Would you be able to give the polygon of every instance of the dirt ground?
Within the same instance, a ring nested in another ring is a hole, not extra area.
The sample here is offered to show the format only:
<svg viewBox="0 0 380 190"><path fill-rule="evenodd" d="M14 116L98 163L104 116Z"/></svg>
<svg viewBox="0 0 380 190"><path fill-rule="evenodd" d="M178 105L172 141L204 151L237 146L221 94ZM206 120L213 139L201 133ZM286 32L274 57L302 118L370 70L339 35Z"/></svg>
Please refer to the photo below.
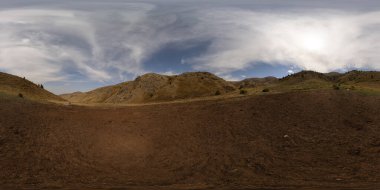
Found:
<svg viewBox="0 0 380 190"><path fill-rule="evenodd" d="M180 103L122 107L92 107L45 104L7 97L0 97L0 187L9 189L13 188L120 189L308 189L380 189L380 97L360 95L354 92L329 90L266 95L222 100L212 100Z"/></svg>

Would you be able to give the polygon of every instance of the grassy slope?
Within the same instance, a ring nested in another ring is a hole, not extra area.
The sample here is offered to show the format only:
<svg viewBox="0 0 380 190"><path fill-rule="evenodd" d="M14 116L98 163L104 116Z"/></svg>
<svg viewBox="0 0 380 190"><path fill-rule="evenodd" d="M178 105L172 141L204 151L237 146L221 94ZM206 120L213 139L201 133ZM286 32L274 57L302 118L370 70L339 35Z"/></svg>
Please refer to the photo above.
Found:
<svg viewBox="0 0 380 190"><path fill-rule="evenodd" d="M343 74L339 74L333 73L325 74L309 71L305 71L303 72L297 73L278 80L264 85L259 84L252 88L242 88L250 94L262 94L263 89L269 89L269 93L282 93L294 91L324 90L329 90L334 89L334 85L335 86L339 87L339 90L349 90L357 92L368 95L380 95L380 72L373 72L353 71Z"/></svg>
<svg viewBox="0 0 380 190"><path fill-rule="evenodd" d="M380 95L380 76L379 72L372 72L352 71L344 74L334 73L330 73L324 74L311 71L304 71L279 79L270 77L261 79L255 78L248 79L238 82L230 82L230 85L213 75L206 75L203 73L187 73L172 77L154 74L150 74L140 77L134 81L101 88L85 93L78 93L62 95L62 97L77 103L110 103L127 104L144 103L163 102L185 100L213 99L216 91L220 91L222 95L217 98L239 96L244 93L250 95L257 94L264 94L263 89L268 89L270 93L283 93L295 91L326 90L333 90L334 86L338 86L340 90L351 90L368 95ZM239 90L230 89L226 91L226 87L229 87L233 85Z"/></svg>
<svg viewBox="0 0 380 190"><path fill-rule="evenodd" d="M218 77L209 73L197 72L195 73L186 73L176 76L167 76L155 74L147 74L137 78L136 80L111 86L101 88L85 93L78 93L61 95L61 97L65 98L70 101L80 103L142 103L155 102L170 101L182 99L186 99L213 96L218 92L221 94L225 94L235 90L235 87L231 84Z"/></svg>
<svg viewBox="0 0 380 190"><path fill-rule="evenodd" d="M65 100L60 97L55 95L41 88L35 84L30 81L17 76L12 75L0 72L0 92L6 94L17 96L20 94L22 94L24 98L35 100L40 100L59 101L63 101Z"/></svg>

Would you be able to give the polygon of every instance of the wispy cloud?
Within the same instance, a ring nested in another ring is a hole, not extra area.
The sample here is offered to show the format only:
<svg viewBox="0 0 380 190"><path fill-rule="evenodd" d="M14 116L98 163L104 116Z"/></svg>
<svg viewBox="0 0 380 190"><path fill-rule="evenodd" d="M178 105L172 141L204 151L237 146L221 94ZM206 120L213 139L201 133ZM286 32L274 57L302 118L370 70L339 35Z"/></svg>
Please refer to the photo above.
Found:
<svg viewBox="0 0 380 190"><path fill-rule="evenodd" d="M0 70L27 77L39 83L57 81L69 82L75 80L110 82L131 79L137 75L155 71L154 65L147 69L145 60L152 60L152 56L168 44L175 43L180 49L193 48L194 44L208 42L206 50L195 57L188 58L172 64L188 65L195 70L205 70L214 72L229 79L242 78L231 74L237 71L252 68L257 64L262 63L285 66L290 68L309 69L324 72L356 68L380 70L380 56L378 52L380 41L380 10L374 6L375 1L367 2L371 7L355 10L355 2L350 2L345 4L343 9L338 9L341 3L330 3L334 9L326 9L326 4L315 3L316 7L302 1L294 0L292 6L274 0L263 3L259 1L198 1L141 1L133 3L129 1L91 1L81 0L77 1L53 2L32 0L40 4L24 6L9 1L8 8L3 4L0 10ZM175 70L167 71L176 74ZM191 44L190 48L185 44Z"/></svg>
<svg viewBox="0 0 380 190"><path fill-rule="evenodd" d="M259 62L266 62L270 64L284 64L300 68L324 72L354 68L380 69L378 49L380 40L380 12L362 13L355 13L321 10L313 12L272 13L222 9L210 11L206 13L198 13L202 19L197 25L201 33L208 33L214 40L212 45L202 57L194 58L193 62L199 70L206 68L217 72L226 73L248 67Z"/></svg>

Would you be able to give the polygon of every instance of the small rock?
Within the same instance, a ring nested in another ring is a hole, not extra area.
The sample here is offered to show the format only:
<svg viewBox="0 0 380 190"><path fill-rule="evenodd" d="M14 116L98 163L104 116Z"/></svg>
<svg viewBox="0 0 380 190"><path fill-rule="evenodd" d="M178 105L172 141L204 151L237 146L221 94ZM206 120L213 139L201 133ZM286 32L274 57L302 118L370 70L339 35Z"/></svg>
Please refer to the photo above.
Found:
<svg viewBox="0 0 380 190"><path fill-rule="evenodd" d="M349 154L355 156L359 156L361 153L361 148L353 148L355 149L350 149L348 152Z"/></svg>

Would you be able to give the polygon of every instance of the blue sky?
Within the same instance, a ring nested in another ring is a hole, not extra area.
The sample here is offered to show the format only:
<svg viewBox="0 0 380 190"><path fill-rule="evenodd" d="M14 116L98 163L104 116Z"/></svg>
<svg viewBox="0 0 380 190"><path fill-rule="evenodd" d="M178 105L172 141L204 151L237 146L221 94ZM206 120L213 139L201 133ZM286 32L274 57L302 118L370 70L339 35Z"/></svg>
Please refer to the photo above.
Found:
<svg viewBox="0 0 380 190"><path fill-rule="evenodd" d="M0 5L0 71L26 77L37 83L43 83L46 88L58 94L77 91L87 91L101 86L114 84L133 79L139 75L150 72L172 75L190 71L209 71L228 80L240 80L247 77L284 76L289 73L304 70L313 70L321 72L339 71L343 72L351 69L380 70L380 2L376 0L327 0L315 1L293 0L158 0L64 0L1 0Z"/></svg>

